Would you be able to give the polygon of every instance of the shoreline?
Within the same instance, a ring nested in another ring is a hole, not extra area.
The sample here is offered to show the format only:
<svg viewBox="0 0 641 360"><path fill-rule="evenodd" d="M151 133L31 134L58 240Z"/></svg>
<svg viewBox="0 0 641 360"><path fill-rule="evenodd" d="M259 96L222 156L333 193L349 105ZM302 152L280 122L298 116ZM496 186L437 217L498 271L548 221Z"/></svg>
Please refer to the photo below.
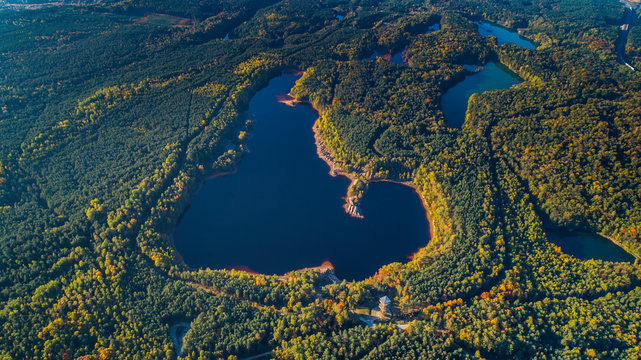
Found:
<svg viewBox="0 0 641 360"><path fill-rule="evenodd" d="M305 267L298 269L287 271L286 273L279 275L274 275L281 281L288 281L289 277L288 274L295 272L301 273L305 271L317 271L322 276L328 276L332 281L337 280L341 280L336 276L334 265L328 260L324 260L320 265L314 266ZM334 282L340 282L336 281Z"/></svg>
<svg viewBox="0 0 641 360"><path fill-rule="evenodd" d="M342 167L338 166L330 151L325 144L325 140L320 136L320 132L318 126L318 118L314 123L312 127L316 149L317 156L327 164L330 168L329 175L333 177L341 176L345 177L351 181L347 189L347 193L345 199L345 203L343 207L346 213L351 216L356 218L363 219L364 217L361 213L358 205L358 201L355 196L349 196L349 190L363 178L363 180L367 185L369 182L363 171L355 171L358 175L356 176Z"/></svg>
<svg viewBox="0 0 641 360"><path fill-rule="evenodd" d="M357 197L348 195L350 189L357 184L358 181L364 181L367 185L370 181L363 171L355 171L358 175L356 176L336 164L336 162L330 151L325 144L325 140L320 135L318 127L318 121L321 115L321 110L316 105L309 101L303 101L296 98L290 91L276 101L290 107L294 107L299 104L309 107L318 115L312 127L317 156L327 164L330 168L329 175L332 177L343 176L350 180L350 184L347 189L345 199L343 206L344 211L349 215L355 218L364 219L364 217L361 213Z"/></svg>
<svg viewBox="0 0 641 360"><path fill-rule="evenodd" d="M309 107L315 111L318 116L312 127L317 156L327 164L330 169L329 175L333 177L343 176L351 181L347 193L357 181L362 181L366 184L377 182L384 182L395 183L412 188L421 201L428 224L428 238L426 244L419 247L415 253L407 255L410 262L414 260L414 255L428 246L430 242L436 239L436 234L433 217L425 198L421 193L414 181L404 181L382 178L374 178L363 169L359 167L350 172L344 166L339 166L331 152L327 147L325 141L320 134L318 123L321 113L320 108L308 101L300 101L289 92L276 101L292 107L301 104ZM189 271L195 270L186 263L175 245L174 233L182 218L189 207L187 206L182 214L171 227L168 234L170 245L179 264L187 267ZM214 172L204 177L195 188L190 196L190 203L204 184L209 180L233 175L237 173L239 165L237 163L231 171ZM363 218L358 207L358 203L353 202L356 196L346 196L343 208L348 215L358 218ZM294 269L281 275L272 274L281 278L288 273L295 271L315 270L323 274L331 270L335 277L333 265L327 261L318 266L305 267L300 269ZM355 207L356 211L350 211L350 207Z"/></svg>
<svg viewBox="0 0 641 360"><path fill-rule="evenodd" d="M191 328L191 324L186 322L175 322L170 327L170 336L175 347L177 351L178 357L180 357L184 346L184 342L183 341L186 334ZM181 332L183 334L178 333L178 328L185 328L186 330Z"/></svg>
<svg viewBox="0 0 641 360"><path fill-rule="evenodd" d="M225 171L217 173L207 177L203 180L198 188L198 191L202 185L209 180L220 178L233 175L237 173L239 167L235 166L235 168L231 171Z"/></svg>
<svg viewBox="0 0 641 360"><path fill-rule="evenodd" d="M237 173L238 169L238 165L235 165L233 170L229 171L223 171L214 173L204 177L195 188L189 197L189 201L185 209L174 223L170 227L168 232L169 244L174 253L176 257L177 262L181 265L185 266L191 271L194 269L186 263L182 255L178 250L175 245L174 233L177 227L181 222L183 217L188 210L192 201L196 195L205 183L209 180L220 178L233 175Z"/></svg>
<svg viewBox="0 0 641 360"><path fill-rule="evenodd" d="M334 159L321 136L318 127L318 118L312 128L314 135L315 143L318 157L324 161L329 166L330 170L329 174L333 177L343 176L352 181L350 188L354 182L360 179L336 164ZM401 181L389 179L376 179L365 177L364 172L360 172L359 175L363 174L363 178L366 184L374 182L386 182L399 184L412 188L420 199L424 209L428 223L428 234L429 236L428 243L436 238L434 220L425 197L421 193L417 185L412 181ZM317 112L319 110L312 104L310 104ZM418 249L419 250L424 248L428 245L426 245Z"/></svg>
<svg viewBox="0 0 641 360"><path fill-rule="evenodd" d="M638 255L633 252L626 246L619 241L616 240L612 237L600 232L597 232L596 234L610 241L621 248L629 254L635 258L635 260L634 264L640 263L641 261L641 256Z"/></svg>
<svg viewBox="0 0 641 360"><path fill-rule="evenodd" d="M635 259L634 264L641 263L641 257L633 252L625 245L616 239L601 232L594 232L589 230L581 229L573 229L571 230L567 228L556 226L550 222L545 221L543 227L542 227L546 236L546 240L551 241L547 238L548 234L544 230L549 229L555 231L567 232L571 233L576 231L577 232L581 232L592 235L595 235L606 239L623 250Z"/></svg>

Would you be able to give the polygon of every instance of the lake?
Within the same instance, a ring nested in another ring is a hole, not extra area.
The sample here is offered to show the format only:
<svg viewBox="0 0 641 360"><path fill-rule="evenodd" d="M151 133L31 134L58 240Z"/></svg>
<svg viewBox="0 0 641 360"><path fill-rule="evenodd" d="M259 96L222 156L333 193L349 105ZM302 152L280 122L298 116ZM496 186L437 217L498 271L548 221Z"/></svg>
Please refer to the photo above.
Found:
<svg viewBox="0 0 641 360"><path fill-rule="evenodd" d="M506 89L522 81L519 77L504 66L499 63L490 62L477 72L475 65L464 65L465 69L474 73L465 77L462 81L456 84L444 93L441 100L441 108L448 126L454 128L460 128L464 123L469 99L472 94L501 89ZM485 22L474 22L477 24L479 33L483 36L494 35L498 40L498 44L508 43L512 43L527 49L535 49L536 45L528 39L522 37L516 32L507 29L500 26Z"/></svg>
<svg viewBox="0 0 641 360"><path fill-rule="evenodd" d="M582 260L593 259L609 261L626 262L634 262L635 258L620 247L609 240L600 236L586 232L576 231L569 232L569 231L545 229L549 240L561 248L563 252Z"/></svg>
<svg viewBox="0 0 641 360"><path fill-rule="evenodd" d="M444 93L441 100L441 108L448 126L454 128L459 128L464 124L469 98L474 93L479 93L492 90L502 89L506 89L521 82L520 78L499 63L489 62L483 68L467 76ZM470 66L465 69L471 69Z"/></svg>
<svg viewBox="0 0 641 360"><path fill-rule="evenodd" d="M521 36L515 31L510 30L501 26L493 24L486 22L474 22L478 27L478 31L480 35L485 36L492 35L496 37L499 45L506 43L511 43L526 49L536 49L536 44L528 39Z"/></svg>
<svg viewBox="0 0 641 360"><path fill-rule="evenodd" d="M343 210L344 198L350 181L343 177L330 177L328 166L317 156L312 129L317 115L309 106L299 105L293 107L277 102L276 95L288 93L298 77L292 74L286 74L272 80L267 87L259 91L251 100L248 112L254 123L251 137L247 142L249 151L240 163L236 174L208 180L196 194L173 234L175 246L189 266L196 268L240 268L268 274L280 274L304 267L317 266L327 259L334 265L337 276L348 280L363 279L374 274L383 265L398 261L406 262L409 256L428 243L429 235L426 214L419 197L411 188L396 183L373 183L361 204L363 219L352 218Z"/></svg>

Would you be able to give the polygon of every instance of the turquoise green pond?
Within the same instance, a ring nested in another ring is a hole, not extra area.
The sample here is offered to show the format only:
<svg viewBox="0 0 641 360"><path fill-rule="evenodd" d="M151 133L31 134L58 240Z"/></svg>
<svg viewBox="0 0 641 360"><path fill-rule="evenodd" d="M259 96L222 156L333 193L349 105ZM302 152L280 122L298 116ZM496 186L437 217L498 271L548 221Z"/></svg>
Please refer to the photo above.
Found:
<svg viewBox="0 0 641 360"><path fill-rule="evenodd" d="M497 37L498 43L500 45L507 43L511 43L526 49L536 49L536 44L528 39L521 36L516 32L498 25L487 22L474 22L478 27L479 34L483 36L491 35Z"/></svg>
<svg viewBox="0 0 641 360"><path fill-rule="evenodd" d="M487 64L480 70L467 76L461 81L448 90L443 96L441 100L441 108L448 126L454 128L459 128L464 124L469 99L472 94L493 90L501 89L505 89L521 82L519 78L501 64L491 62Z"/></svg>

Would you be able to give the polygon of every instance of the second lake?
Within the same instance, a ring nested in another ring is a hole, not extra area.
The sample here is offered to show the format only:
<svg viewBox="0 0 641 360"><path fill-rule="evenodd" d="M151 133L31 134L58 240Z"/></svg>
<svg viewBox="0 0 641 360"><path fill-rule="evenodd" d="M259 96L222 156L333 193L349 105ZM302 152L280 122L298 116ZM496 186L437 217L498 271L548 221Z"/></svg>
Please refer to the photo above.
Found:
<svg viewBox="0 0 641 360"><path fill-rule="evenodd" d="M455 128L459 128L464 124L469 99L473 93L481 93L487 91L501 89L505 89L521 82L519 78L502 65L496 63L490 62L477 72L468 75L461 81L445 92L441 100L441 108L448 126Z"/></svg>

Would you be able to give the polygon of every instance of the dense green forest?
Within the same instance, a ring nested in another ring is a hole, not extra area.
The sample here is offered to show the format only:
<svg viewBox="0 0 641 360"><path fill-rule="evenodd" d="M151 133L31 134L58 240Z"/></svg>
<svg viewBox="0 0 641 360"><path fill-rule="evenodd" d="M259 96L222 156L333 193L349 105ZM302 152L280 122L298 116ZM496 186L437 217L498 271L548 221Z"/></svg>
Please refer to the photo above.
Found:
<svg viewBox="0 0 641 360"><path fill-rule="evenodd" d="M269 351L274 359L548 359L641 359L641 267L637 264L578 259L564 253L546 238L545 228L579 229L605 235L641 257L641 76L617 62L615 47L624 7L616 0L202 0L196 1L102 0L0 11L0 359L173 359L178 355L169 333L172 323L189 322L181 359L240 359ZM365 281L333 283L316 270L295 271L281 276L232 270L189 269L172 247L171 232L202 180L242 165L244 133L252 128L241 116L253 94L284 70L305 71L291 93L319 109L318 131L339 164L370 179L411 180L423 198L433 229L432 239L409 262L387 264ZM525 80L517 87L472 95L462 129L447 128L440 104L441 95L469 73L462 65L483 63L499 61ZM539 45L533 51L480 36L474 21L490 21L516 29ZM397 320L371 327L358 320L357 311L375 304L383 294L393 299ZM391 53L403 50L406 64L366 59L372 52ZM640 27L632 27L627 51L632 60L641 53ZM406 330L397 329L396 322L410 324Z"/></svg>

